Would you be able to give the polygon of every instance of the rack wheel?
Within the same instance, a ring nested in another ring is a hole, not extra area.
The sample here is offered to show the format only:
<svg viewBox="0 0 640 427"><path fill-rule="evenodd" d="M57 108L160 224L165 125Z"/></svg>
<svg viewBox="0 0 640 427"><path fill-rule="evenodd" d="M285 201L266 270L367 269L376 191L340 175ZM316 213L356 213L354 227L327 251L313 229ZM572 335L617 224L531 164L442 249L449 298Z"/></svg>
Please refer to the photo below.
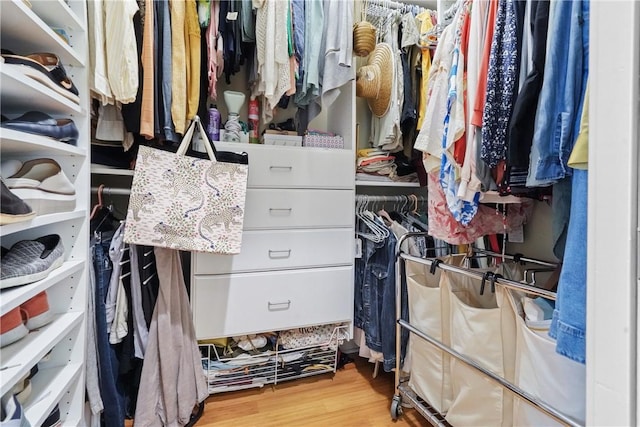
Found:
<svg viewBox="0 0 640 427"><path fill-rule="evenodd" d="M397 420L398 418L402 413L401 399L400 396L394 396L392 400L392 401L390 409L390 414L393 421Z"/></svg>

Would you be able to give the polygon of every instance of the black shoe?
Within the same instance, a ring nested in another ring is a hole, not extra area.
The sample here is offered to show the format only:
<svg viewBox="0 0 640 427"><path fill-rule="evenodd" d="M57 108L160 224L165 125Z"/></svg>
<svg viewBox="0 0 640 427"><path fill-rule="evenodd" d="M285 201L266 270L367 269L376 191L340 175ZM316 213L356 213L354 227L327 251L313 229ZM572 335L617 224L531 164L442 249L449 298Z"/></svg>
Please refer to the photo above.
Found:
<svg viewBox="0 0 640 427"><path fill-rule="evenodd" d="M5 182L0 181L1 186L0 189L0 225L8 224L32 219L36 215L29 205L28 205L21 199L9 190L4 183Z"/></svg>

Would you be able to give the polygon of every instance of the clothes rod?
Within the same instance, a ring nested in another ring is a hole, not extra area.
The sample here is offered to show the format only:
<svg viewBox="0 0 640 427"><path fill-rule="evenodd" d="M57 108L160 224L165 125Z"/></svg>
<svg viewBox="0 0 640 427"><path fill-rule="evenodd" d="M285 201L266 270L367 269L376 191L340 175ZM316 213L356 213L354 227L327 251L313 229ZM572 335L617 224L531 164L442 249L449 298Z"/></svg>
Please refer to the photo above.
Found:
<svg viewBox="0 0 640 427"><path fill-rule="evenodd" d="M539 260L522 256L518 257L515 255L511 255L505 254L504 257L506 259L523 261L524 262L532 263L544 266L555 268L559 265L548 261ZM501 258L504 256L499 253L492 251L483 249L475 248L474 246L473 251L478 253L490 255Z"/></svg>
<svg viewBox="0 0 640 427"><path fill-rule="evenodd" d="M403 319L399 319L398 322L403 328L407 329L426 341L478 371L514 394L555 419L563 424L573 427L580 427L581 425L552 407L545 403L508 381L480 365L475 361L447 346L418 329Z"/></svg>
<svg viewBox="0 0 640 427"><path fill-rule="evenodd" d="M369 0L368 2L371 4L388 8L395 9L402 9L411 5L389 0Z"/></svg>
<svg viewBox="0 0 640 427"><path fill-rule="evenodd" d="M128 188L118 188L106 187L106 186L101 189L103 195L119 195L128 196L131 194L131 190ZM96 187L91 187L91 191L92 193L97 194L100 188Z"/></svg>
<svg viewBox="0 0 640 427"><path fill-rule="evenodd" d="M556 294L547 290L530 286L511 280L503 278L496 278L495 283L504 287L554 300L556 300ZM438 268L460 274L479 279L483 279L484 273L461 267L454 266L444 263L438 264ZM412 256L405 253L400 253L399 255L402 259L411 261L426 265L431 266L434 260Z"/></svg>
<svg viewBox="0 0 640 427"><path fill-rule="evenodd" d="M361 202L405 202L414 203L417 197L417 202L422 203L427 203L427 198L423 196L407 195L395 195L389 196L375 195L371 195L357 194L356 197L356 201Z"/></svg>

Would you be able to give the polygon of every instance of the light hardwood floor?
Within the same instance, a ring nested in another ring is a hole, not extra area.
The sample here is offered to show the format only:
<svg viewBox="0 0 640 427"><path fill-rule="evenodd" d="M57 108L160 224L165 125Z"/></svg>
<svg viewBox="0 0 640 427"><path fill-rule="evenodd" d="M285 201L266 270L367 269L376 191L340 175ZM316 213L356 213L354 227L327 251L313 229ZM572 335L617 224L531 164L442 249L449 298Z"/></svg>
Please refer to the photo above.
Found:
<svg viewBox="0 0 640 427"><path fill-rule="evenodd" d="M347 364L334 375L325 374L262 388L212 395L207 401L204 414L196 426L231 426L235 427L300 426L329 427L406 426L416 427L430 425L414 409L407 409L397 422L393 422L390 417L390 405L394 390L394 377L392 373L380 372L377 378L372 379L373 365L354 355L354 363Z"/></svg>

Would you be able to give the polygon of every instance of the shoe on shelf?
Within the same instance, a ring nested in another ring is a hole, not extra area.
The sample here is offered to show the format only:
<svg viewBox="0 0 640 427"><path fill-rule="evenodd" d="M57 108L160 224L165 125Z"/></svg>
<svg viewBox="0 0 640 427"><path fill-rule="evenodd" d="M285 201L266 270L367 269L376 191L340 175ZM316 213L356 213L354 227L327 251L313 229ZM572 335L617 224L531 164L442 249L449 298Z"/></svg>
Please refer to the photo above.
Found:
<svg viewBox="0 0 640 427"><path fill-rule="evenodd" d="M0 405L1 409L0 426L5 427L30 427L30 423L26 418L24 411L20 403L14 395L6 395L2 397Z"/></svg>
<svg viewBox="0 0 640 427"><path fill-rule="evenodd" d="M19 160L13 159L15 160L2 160L0 167L0 176L2 179L6 179L15 174L19 171L23 164L23 162ZM4 121L9 119L3 119Z"/></svg>
<svg viewBox="0 0 640 427"><path fill-rule="evenodd" d="M74 211L76 204L75 188L57 162L53 159L43 158L30 160L23 163L21 169L5 180L8 188L26 203L39 215L63 212Z"/></svg>
<svg viewBox="0 0 640 427"><path fill-rule="evenodd" d="M23 240L16 243L10 248L8 253L0 260L0 289L23 285L35 282L46 278L52 271L61 266L64 262L64 249L60 235L52 234L33 240Z"/></svg>
<svg viewBox="0 0 640 427"><path fill-rule="evenodd" d="M22 317L20 311L20 307L16 307L0 317L0 347L4 347L18 341L28 334L28 330L22 321Z"/></svg>
<svg viewBox="0 0 640 427"><path fill-rule="evenodd" d="M68 76L64 67L56 54L50 53L35 53L27 55L19 55L6 51L1 54L6 66L14 67L19 72L45 85L75 103L79 103L78 91L72 80Z"/></svg>
<svg viewBox="0 0 640 427"><path fill-rule="evenodd" d="M21 305L20 309L23 320L28 330L33 330L38 329L50 323L53 319L53 313L50 309L47 296L46 291L42 291Z"/></svg>
<svg viewBox="0 0 640 427"><path fill-rule="evenodd" d="M42 427L54 427L61 426L60 413L59 404L56 404L55 406L49 415L44 421L42 425Z"/></svg>
<svg viewBox="0 0 640 427"><path fill-rule="evenodd" d="M24 221L30 220L36 216L36 214L29 205L7 187L3 181L0 181L0 225L2 225Z"/></svg>
<svg viewBox="0 0 640 427"><path fill-rule="evenodd" d="M13 119L6 119L0 122L1 127L27 133L39 135L52 138L56 140L74 145L76 145L79 133L75 123L70 119L56 119L44 113L36 111L30 111L22 115Z"/></svg>

